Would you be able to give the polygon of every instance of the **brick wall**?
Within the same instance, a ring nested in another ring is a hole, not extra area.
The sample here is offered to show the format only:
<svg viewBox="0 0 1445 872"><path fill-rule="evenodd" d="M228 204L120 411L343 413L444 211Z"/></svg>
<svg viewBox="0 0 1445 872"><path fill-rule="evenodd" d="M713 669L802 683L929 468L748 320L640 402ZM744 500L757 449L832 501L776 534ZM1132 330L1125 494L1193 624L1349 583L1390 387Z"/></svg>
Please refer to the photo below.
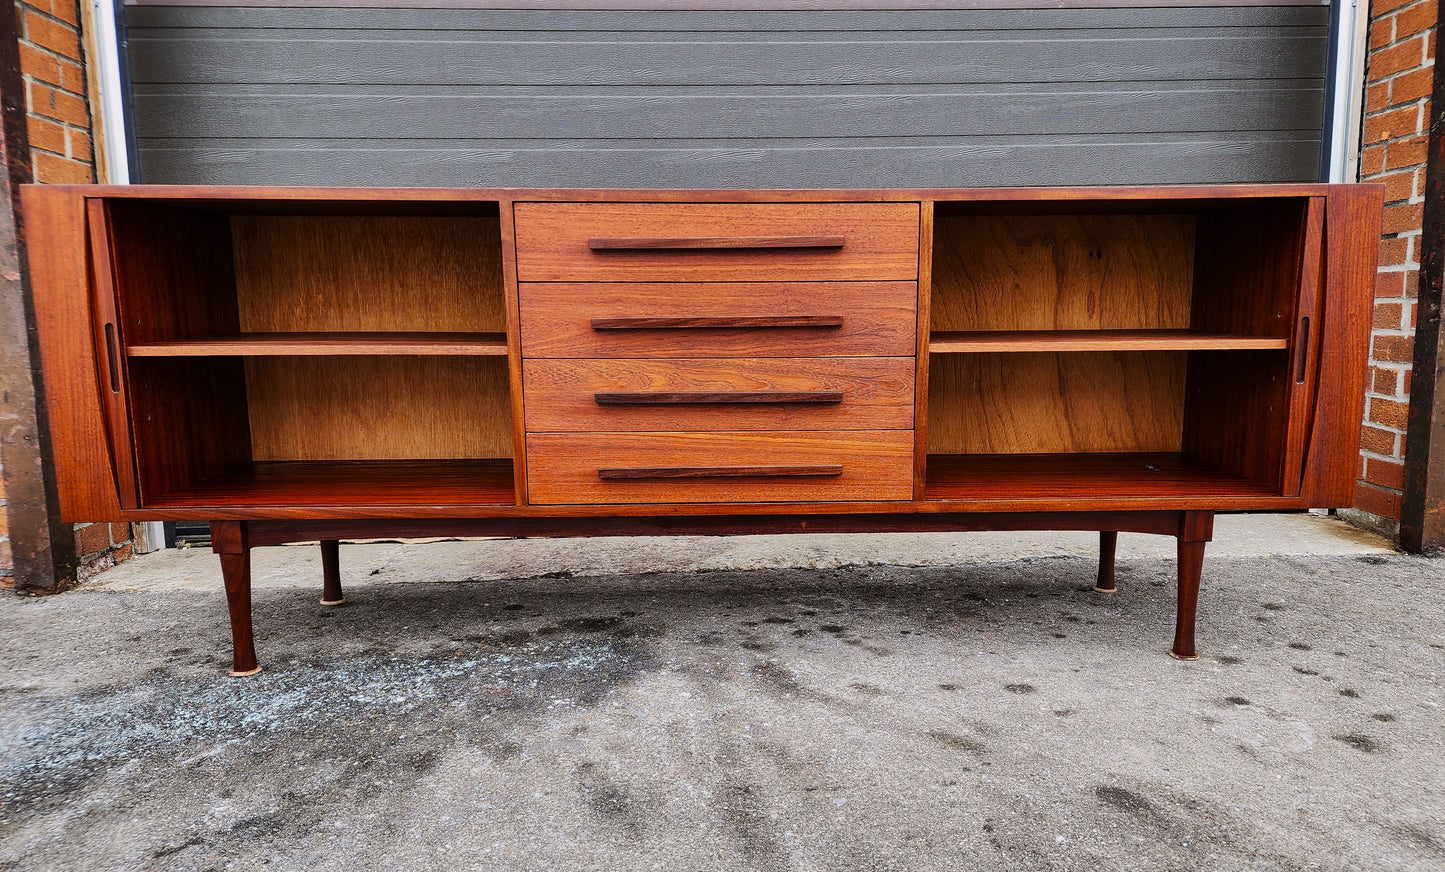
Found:
<svg viewBox="0 0 1445 872"><path fill-rule="evenodd" d="M16 6L20 61L27 102L27 127L35 181L45 183L89 183L96 179L91 105L84 70L82 20L84 8L78 0L20 0ZM82 556L81 580L132 555L133 532L130 524L82 524L76 527L77 553ZM13 566L3 488L0 480L0 587L13 586Z"/></svg>
<svg viewBox="0 0 1445 872"><path fill-rule="evenodd" d="M1356 507L1371 515L1374 525L1396 531L1400 515L1405 429L1407 419L1417 295L1428 123L1432 83L1437 0L1374 0L1371 9L1359 180L1386 184L1386 204L1375 293L1366 412Z"/></svg>

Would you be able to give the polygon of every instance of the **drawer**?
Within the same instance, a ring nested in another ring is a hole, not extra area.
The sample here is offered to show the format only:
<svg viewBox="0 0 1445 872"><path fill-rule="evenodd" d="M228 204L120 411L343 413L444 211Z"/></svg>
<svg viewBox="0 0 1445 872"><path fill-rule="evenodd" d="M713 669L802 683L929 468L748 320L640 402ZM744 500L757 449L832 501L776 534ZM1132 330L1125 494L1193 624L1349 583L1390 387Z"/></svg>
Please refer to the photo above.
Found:
<svg viewBox="0 0 1445 872"><path fill-rule="evenodd" d="M526 360L523 365L525 422L527 431L621 432L626 431L909 429L913 428L914 358L774 359L724 360Z"/></svg>
<svg viewBox="0 0 1445 872"><path fill-rule="evenodd" d="M921 208L914 203L517 203L514 208L518 281L720 281L917 280Z"/></svg>
<svg viewBox="0 0 1445 872"><path fill-rule="evenodd" d="M911 282L770 283L523 283L519 286L522 351L523 357L763 357L912 356L917 344L917 283Z"/></svg>
<svg viewBox="0 0 1445 872"><path fill-rule="evenodd" d="M913 431L897 431L650 433L534 433L526 435L529 498L533 504L612 504L785 502L911 500Z"/></svg>

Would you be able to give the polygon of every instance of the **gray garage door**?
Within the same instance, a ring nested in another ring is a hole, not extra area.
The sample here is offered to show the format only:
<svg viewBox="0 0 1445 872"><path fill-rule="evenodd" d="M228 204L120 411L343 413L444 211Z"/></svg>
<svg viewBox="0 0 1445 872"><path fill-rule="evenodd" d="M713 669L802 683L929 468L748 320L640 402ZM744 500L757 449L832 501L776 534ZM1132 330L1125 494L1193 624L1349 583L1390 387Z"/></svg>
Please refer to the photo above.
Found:
<svg viewBox="0 0 1445 872"><path fill-rule="evenodd" d="M1313 181L1318 173L1329 14L1324 6L894 11L517 11L129 6L125 11L141 182L163 183L637 187L876 187Z"/></svg>

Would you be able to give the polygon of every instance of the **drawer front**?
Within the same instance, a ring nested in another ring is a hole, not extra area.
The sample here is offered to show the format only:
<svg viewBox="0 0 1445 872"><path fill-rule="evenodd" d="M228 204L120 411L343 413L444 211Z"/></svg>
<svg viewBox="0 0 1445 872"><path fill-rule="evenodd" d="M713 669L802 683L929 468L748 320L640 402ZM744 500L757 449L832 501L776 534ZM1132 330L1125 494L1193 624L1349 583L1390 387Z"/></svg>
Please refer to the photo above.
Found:
<svg viewBox="0 0 1445 872"><path fill-rule="evenodd" d="M632 431L909 429L913 428L914 358L836 358L830 359L654 360L526 360L523 365L525 418L527 431L627 432Z"/></svg>
<svg viewBox="0 0 1445 872"><path fill-rule="evenodd" d="M920 210L917 203L712 203L708 204L610 203L517 203L514 208L518 281L724 281L917 280Z"/></svg>
<svg viewBox="0 0 1445 872"><path fill-rule="evenodd" d="M912 356L916 349L917 282L902 282L796 283L524 283L519 286L522 356L559 358Z"/></svg>
<svg viewBox="0 0 1445 872"><path fill-rule="evenodd" d="M577 434L543 433L527 435L528 489L533 505L872 501L912 499L912 431L842 431L827 433L761 432Z"/></svg>

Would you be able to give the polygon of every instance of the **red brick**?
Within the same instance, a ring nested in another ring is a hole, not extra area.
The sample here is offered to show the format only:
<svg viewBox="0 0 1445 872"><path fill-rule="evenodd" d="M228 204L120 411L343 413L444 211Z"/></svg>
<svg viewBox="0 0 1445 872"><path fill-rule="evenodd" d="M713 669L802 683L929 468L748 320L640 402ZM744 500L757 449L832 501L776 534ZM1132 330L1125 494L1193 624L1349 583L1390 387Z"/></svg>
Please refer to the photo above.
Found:
<svg viewBox="0 0 1445 872"><path fill-rule="evenodd" d="M1401 430L1405 430L1408 416L1408 406L1407 402L1371 397L1368 402L1368 412L1367 421Z"/></svg>
<svg viewBox="0 0 1445 872"><path fill-rule="evenodd" d="M1406 370L1403 374L1401 396L1408 398L1410 394L1413 370Z"/></svg>
<svg viewBox="0 0 1445 872"><path fill-rule="evenodd" d="M1382 145L1372 145L1362 149L1360 157L1360 174L1362 178L1375 175L1383 171L1386 147Z"/></svg>
<svg viewBox="0 0 1445 872"><path fill-rule="evenodd" d="M33 156L36 182L56 184L86 184L95 181L90 164L66 158L53 156L45 152L35 152Z"/></svg>
<svg viewBox="0 0 1445 872"><path fill-rule="evenodd" d="M27 127L29 143L32 148L51 152L62 155L66 153L66 129L60 125L37 116L32 115L27 117Z"/></svg>
<svg viewBox="0 0 1445 872"><path fill-rule="evenodd" d="M1421 106L1409 106L1389 111L1365 118L1364 142L1373 143L1421 133Z"/></svg>
<svg viewBox="0 0 1445 872"><path fill-rule="evenodd" d="M1365 483L1361 483L1356 486L1354 507L1387 518L1398 520L1401 514L1400 510L1401 498L1400 494L1381 489Z"/></svg>
<svg viewBox="0 0 1445 872"><path fill-rule="evenodd" d="M1384 16L1375 18L1370 24L1368 49L1372 51L1388 45L1394 41L1394 16Z"/></svg>
<svg viewBox="0 0 1445 872"><path fill-rule="evenodd" d="M1370 359L1377 361L1395 363L1411 363L1413 359L1413 336L1377 335L1373 337Z"/></svg>
<svg viewBox="0 0 1445 872"><path fill-rule="evenodd" d="M82 556L108 550L110 546L109 525L102 523L97 523L76 530L77 542L77 551Z"/></svg>
<svg viewBox="0 0 1445 872"><path fill-rule="evenodd" d="M29 110L34 113L81 127L89 127L89 118L84 98L37 82L32 82L28 84L29 102Z"/></svg>
<svg viewBox="0 0 1445 872"><path fill-rule="evenodd" d="M91 138L86 132L74 129L67 129L68 153L72 158L89 162L93 161Z"/></svg>
<svg viewBox="0 0 1445 872"><path fill-rule="evenodd" d="M5 540L0 540L0 570L13 571L13 558L11 542L7 539ZM0 578L0 588L7 589L12 589L14 585L13 576L4 576Z"/></svg>
<svg viewBox="0 0 1445 872"><path fill-rule="evenodd" d="M1403 474L1404 466L1402 462L1394 462L1368 458L1365 480L1370 483L1378 486L1400 491L1403 487Z"/></svg>
<svg viewBox="0 0 1445 872"><path fill-rule="evenodd" d="M8 538L8 513L5 509L4 505L0 505L0 539Z"/></svg>
<svg viewBox="0 0 1445 872"><path fill-rule="evenodd" d="M131 541L133 537L131 526L128 522L110 523L111 542L118 545Z"/></svg>
<svg viewBox="0 0 1445 872"><path fill-rule="evenodd" d="M1406 201L1415 196L1416 180L1419 170L1411 169L1382 176L1371 181L1381 182L1385 184L1385 199L1386 203Z"/></svg>
<svg viewBox="0 0 1445 872"><path fill-rule="evenodd" d="M1400 10L1395 17L1397 39L1424 32L1435 25L1437 17L1437 3L1433 0L1425 0Z"/></svg>
<svg viewBox="0 0 1445 872"><path fill-rule="evenodd" d="M1404 297L1404 273L1397 271L1377 273L1375 285L1375 299L1395 299Z"/></svg>
<svg viewBox="0 0 1445 872"><path fill-rule="evenodd" d="M24 17L24 39L40 47L49 49L72 59L79 59L80 55L79 33L75 28L64 25L36 13L26 10ZM1395 49L1386 49L1384 53Z"/></svg>
<svg viewBox="0 0 1445 872"><path fill-rule="evenodd" d="M1384 168L1393 170L1424 165L1428 151L1428 139L1425 135L1388 143Z"/></svg>
<svg viewBox="0 0 1445 872"><path fill-rule="evenodd" d="M79 26L79 4L74 0L51 0L51 14L55 17L72 25Z"/></svg>
<svg viewBox="0 0 1445 872"><path fill-rule="evenodd" d="M133 557L133 546L130 544L125 544L115 549L112 553L113 560L117 563L125 562Z"/></svg>
<svg viewBox="0 0 1445 872"><path fill-rule="evenodd" d="M1389 82L1390 95L1388 101L1390 105L1399 105L1428 98L1432 95L1434 65L1397 76ZM1376 111L1367 108L1367 111Z"/></svg>
<svg viewBox="0 0 1445 872"><path fill-rule="evenodd" d="M1393 330L1401 329L1403 310L1403 305L1398 303L1377 303L1374 307L1372 319L1372 327L1376 329Z"/></svg>
<svg viewBox="0 0 1445 872"><path fill-rule="evenodd" d="M1422 66L1426 45L1426 41L1423 36L1416 36L1371 53L1368 60L1368 76L1370 81L1377 81L1386 77Z"/></svg>
<svg viewBox="0 0 1445 872"><path fill-rule="evenodd" d="M1407 298L1414 298L1418 297L1419 274L1418 270L1407 270L1402 275L1403 294Z"/></svg>
<svg viewBox="0 0 1445 872"><path fill-rule="evenodd" d="M1375 113L1388 108L1391 104L1390 95L1390 81L1371 84L1366 88L1364 112L1369 113Z"/></svg>
<svg viewBox="0 0 1445 872"><path fill-rule="evenodd" d="M1423 214L1423 203L1386 206L1384 210L1384 221L1382 229L1382 233L1400 233L1412 231L1418 231L1422 228Z"/></svg>
<svg viewBox="0 0 1445 872"><path fill-rule="evenodd" d="M1376 427L1366 426L1362 429L1360 440L1361 448L1376 453L1390 456L1394 456L1396 452L1395 445L1396 434Z"/></svg>
<svg viewBox="0 0 1445 872"><path fill-rule="evenodd" d="M1390 396L1398 396L1399 375L1398 371L1379 368L1372 368L1371 390L1375 393Z"/></svg>
<svg viewBox="0 0 1445 872"><path fill-rule="evenodd" d="M1381 240L1378 260L1379 266L1391 266L1405 263L1408 255L1409 244L1407 238L1395 237L1388 237Z"/></svg>
<svg viewBox="0 0 1445 872"><path fill-rule="evenodd" d="M78 94L85 94L86 90L84 71L80 65L67 60L59 60L61 79L60 85L65 90Z"/></svg>
<svg viewBox="0 0 1445 872"><path fill-rule="evenodd" d="M1370 8L1372 17L1376 17L1385 15L1392 11L1396 10L1409 5L1418 0L1374 0Z"/></svg>
<svg viewBox="0 0 1445 872"><path fill-rule="evenodd" d="M24 42L18 43L22 73L51 84L59 85L61 81L59 62L55 55Z"/></svg>

